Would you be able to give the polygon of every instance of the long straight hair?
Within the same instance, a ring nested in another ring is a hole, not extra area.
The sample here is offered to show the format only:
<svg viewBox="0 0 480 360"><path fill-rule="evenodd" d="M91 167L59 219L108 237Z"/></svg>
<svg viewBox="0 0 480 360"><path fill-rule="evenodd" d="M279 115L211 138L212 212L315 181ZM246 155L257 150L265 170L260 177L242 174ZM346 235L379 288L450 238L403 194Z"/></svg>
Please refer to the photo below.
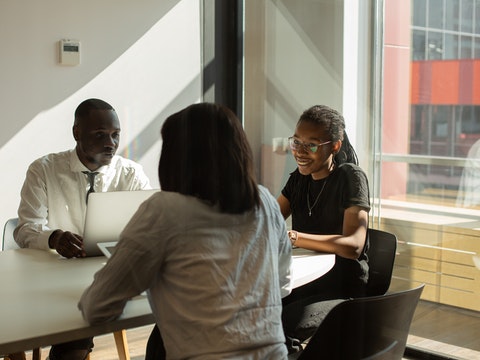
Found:
<svg viewBox="0 0 480 360"><path fill-rule="evenodd" d="M176 192L186 195L191 195L215 205L219 205L220 211L228 213L242 213L252 209L260 204L258 189L253 170L253 158L251 149L239 120L232 111L223 106L210 103L202 103L192 105L168 117L164 123L161 132L163 142L158 171L160 183L162 190Z"/></svg>

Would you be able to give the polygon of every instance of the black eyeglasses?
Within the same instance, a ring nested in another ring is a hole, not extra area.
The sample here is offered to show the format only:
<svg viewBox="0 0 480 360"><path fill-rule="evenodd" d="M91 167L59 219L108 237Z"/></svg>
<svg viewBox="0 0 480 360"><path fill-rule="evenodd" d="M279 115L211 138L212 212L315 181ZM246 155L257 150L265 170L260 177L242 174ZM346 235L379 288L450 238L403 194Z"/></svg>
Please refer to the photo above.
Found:
<svg viewBox="0 0 480 360"><path fill-rule="evenodd" d="M319 147L328 144L332 142L333 141L327 141L319 144L309 143L304 143L294 137L289 137L288 139L289 145L292 150L297 151L301 148L306 151L308 152L315 153L318 151Z"/></svg>

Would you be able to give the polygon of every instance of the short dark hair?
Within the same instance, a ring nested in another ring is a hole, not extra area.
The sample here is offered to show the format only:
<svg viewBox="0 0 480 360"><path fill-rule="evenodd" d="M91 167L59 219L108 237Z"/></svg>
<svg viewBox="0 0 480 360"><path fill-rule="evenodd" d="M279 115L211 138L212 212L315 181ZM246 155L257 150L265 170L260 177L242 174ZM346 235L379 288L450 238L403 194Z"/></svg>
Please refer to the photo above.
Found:
<svg viewBox="0 0 480 360"><path fill-rule="evenodd" d="M161 133L163 142L158 171L161 189L197 197L214 205L218 204L222 212L239 214L252 209L260 204L258 189L254 175L252 151L248 142L240 121L231 110L224 106L210 103L201 103L191 105L167 118L162 127Z"/></svg>
<svg viewBox="0 0 480 360"><path fill-rule="evenodd" d="M88 117L91 110L111 110L115 111L115 109L108 103L100 99L92 98L86 100L79 104L75 111L74 117L75 119L75 124L77 124L79 120Z"/></svg>

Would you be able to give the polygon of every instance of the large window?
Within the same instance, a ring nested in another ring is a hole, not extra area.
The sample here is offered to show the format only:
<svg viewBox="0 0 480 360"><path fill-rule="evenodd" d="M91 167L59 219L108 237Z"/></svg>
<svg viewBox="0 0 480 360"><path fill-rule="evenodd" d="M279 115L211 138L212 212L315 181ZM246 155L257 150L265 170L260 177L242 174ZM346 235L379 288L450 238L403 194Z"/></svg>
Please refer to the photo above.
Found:
<svg viewBox="0 0 480 360"><path fill-rule="evenodd" d="M277 196L295 165L285 146L285 139L292 134L296 121L303 110L314 104L323 103L342 111L346 119L348 133L370 180L373 208L371 213L372 225L395 233L400 240L394 273L394 280L427 284L421 299L425 303L477 313L480 309L480 272L473 263L480 250L480 195L475 179L480 179L476 169L480 169L480 131L480 0L368 0L359 2L351 0L313 0L309 1L281 0L245 0L245 129L254 147L259 179ZM435 344L435 335L420 333L419 337L426 337ZM480 356L480 346L475 345L471 348Z"/></svg>

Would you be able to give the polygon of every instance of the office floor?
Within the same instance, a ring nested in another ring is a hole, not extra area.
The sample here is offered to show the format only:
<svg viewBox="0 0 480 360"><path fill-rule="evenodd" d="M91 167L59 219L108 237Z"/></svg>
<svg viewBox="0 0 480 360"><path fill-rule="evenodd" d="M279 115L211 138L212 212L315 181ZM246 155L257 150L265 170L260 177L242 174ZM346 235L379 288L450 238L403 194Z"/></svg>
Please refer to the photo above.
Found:
<svg viewBox="0 0 480 360"><path fill-rule="evenodd" d="M420 301L417 307L411 327L408 342L414 349L419 348L427 349L435 353L448 355L452 359L480 360L480 313L476 312L425 301Z"/></svg>
<svg viewBox="0 0 480 360"><path fill-rule="evenodd" d="M433 352L438 356L431 356L419 355L415 350L405 357L405 360L425 359L480 360L480 313L450 307L424 301L420 301L417 307L409 336L408 343L414 350L418 348L427 349ZM146 342L150 333L152 326L146 326L127 331L127 336L131 360L144 360ZM95 338L95 347L90 360L117 360L118 358L112 333ZM42 350L42 359L45 360L48 354L48 346ZM27 360L31 359L31 353L27 353Z"/></svg>
<svg viewBox="0 0 480 360"><path fill-rule="evenodd" d="M130 356L130 360L144 360L145 354L146 343L153 325L127 330L127 336ZM90 360L118 360L118 356L114 340L113 334L108 334L94 338L94 349L90 356ZM42 348L42 354L41 359L44 360L48 357L49 347ZM26 352L26 360L31 360L32 358L31 352Z"/></svg>

